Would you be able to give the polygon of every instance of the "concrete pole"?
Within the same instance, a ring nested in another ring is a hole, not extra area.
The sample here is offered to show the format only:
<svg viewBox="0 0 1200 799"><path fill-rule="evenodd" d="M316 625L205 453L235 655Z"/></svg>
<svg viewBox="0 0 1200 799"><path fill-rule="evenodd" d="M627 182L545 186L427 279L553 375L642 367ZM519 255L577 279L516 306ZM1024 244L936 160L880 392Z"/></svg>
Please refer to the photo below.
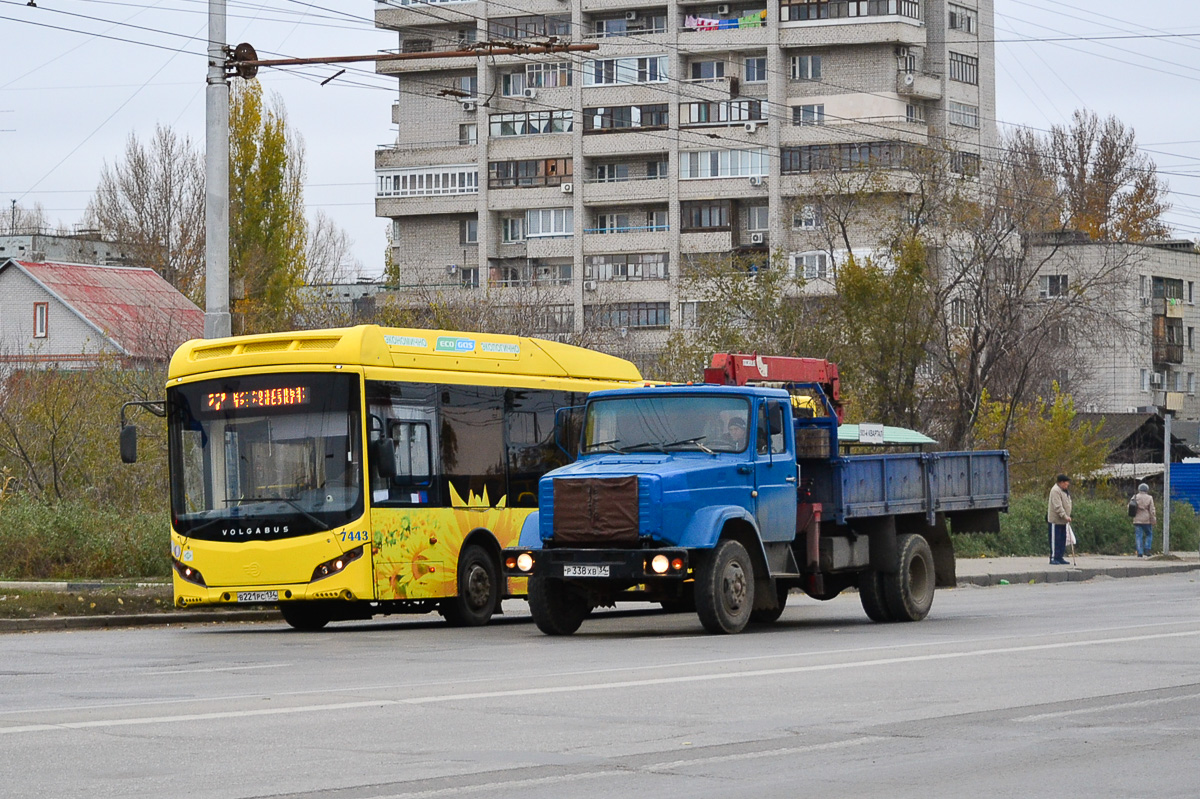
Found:
<svg viewBox="0 0 1200 799"><path fill-rule="evenodd" d="M1163 491L1163 521L1162 525L1163 555L1170 554L1170 532L1171 490L1170 477L1171 455L1171 412L1164 412L1164 468Z"/></svg>
<svg viewBox="0 0 1200 799"><path fill-rule="evenodd" d="M219 338L231 335L231 321L229 303L229 87L225 72L226 50L226 0L209 0L209 64L207 76L206 106L206 283L205 338Z"/></svg>

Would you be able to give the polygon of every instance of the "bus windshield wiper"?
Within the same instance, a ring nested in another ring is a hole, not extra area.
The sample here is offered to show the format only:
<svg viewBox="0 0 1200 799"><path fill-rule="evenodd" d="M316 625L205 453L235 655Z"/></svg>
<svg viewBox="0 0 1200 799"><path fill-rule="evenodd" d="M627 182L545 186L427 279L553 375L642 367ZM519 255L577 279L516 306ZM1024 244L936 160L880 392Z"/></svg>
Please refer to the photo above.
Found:
<svg viewBox="0 0 1200 799"><path fill-rule="evenodd" d="M263 503L272 502L280 502L288 504L309 520L315 524L318 529L313 532L321 532L330 529L330 526L326 524L319 518L304 508L297 502L291 498L278 496L251 496L226 499L226 503L235 503L239 504L247 502L259 502Z"/></svg>

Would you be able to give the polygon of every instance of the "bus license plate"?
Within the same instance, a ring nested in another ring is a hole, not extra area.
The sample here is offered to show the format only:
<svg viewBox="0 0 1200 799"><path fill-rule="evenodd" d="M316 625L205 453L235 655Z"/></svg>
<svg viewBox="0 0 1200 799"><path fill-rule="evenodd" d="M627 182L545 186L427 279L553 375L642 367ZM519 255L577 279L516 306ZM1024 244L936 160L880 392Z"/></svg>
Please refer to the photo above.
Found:
<svg viewBox="0 0 1200 799"><path fill-rule="evenodd" d="M563 569L563 577L610 577L610 569L609 565L580 565L564 564Z"/></svg>
<svg viewBox="0 0 1200 799"><path fill-rule="evenodd" d="M278 591L257 591L255 592L237 592L237 601L240 603L247 602L251 603L264 602L278 602Z"/></svg>

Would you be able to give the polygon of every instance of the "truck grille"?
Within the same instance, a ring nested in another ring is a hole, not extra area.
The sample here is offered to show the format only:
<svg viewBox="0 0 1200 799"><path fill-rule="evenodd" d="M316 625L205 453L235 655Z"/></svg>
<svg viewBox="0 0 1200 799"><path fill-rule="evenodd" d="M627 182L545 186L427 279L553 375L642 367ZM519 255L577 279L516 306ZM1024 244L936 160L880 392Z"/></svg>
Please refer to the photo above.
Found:
<svg viewBox="0 0 1200 799"><path fill-rule="evenodd" d="M585 546L601 546L615 544L637 545L639 538L638 510L639 502L637 476L614 478L595 478L561 479L554 481L554 507L553 536L556 544L571 544Z"/></svg>

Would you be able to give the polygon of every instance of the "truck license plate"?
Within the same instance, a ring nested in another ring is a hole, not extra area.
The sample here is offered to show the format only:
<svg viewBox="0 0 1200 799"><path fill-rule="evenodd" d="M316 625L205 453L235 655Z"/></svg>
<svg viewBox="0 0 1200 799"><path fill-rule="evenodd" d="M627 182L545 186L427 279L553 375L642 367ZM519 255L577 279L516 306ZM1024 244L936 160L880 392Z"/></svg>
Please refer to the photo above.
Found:
<svg viewBox="0 0 1200 799"><path fill-rule="evenodd" d="M563 577L610 577L610 569L609 565L580 565L564 564L563 569Z"/></svg>
<svg viewBox="0 0 1200 799"><path fill-rule="evenodd" d="M278 602L278 591L257 591L255 592L237 592L237 600L239 603L246 602L252 603L261 602Z"/></svg>

